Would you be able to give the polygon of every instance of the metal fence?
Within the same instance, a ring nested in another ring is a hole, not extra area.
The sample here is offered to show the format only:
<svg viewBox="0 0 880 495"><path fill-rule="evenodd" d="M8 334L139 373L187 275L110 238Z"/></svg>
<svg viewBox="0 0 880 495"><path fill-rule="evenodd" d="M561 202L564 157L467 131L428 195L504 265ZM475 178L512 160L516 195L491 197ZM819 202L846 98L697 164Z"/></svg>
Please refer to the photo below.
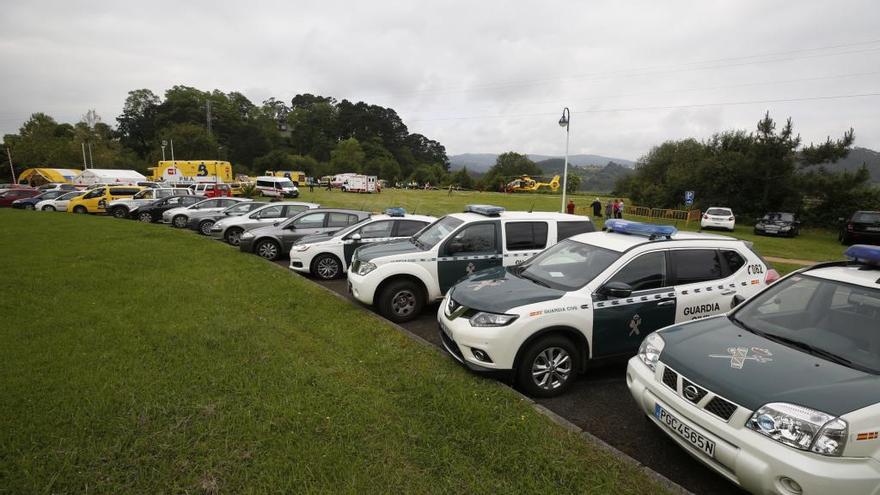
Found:
<svg viewBox="0 0 880 495"><path fill-rule="evenodd" d="M653 208L641 206L625 206L623 217L626 218L639 217L639 220L659 220L676 222L683 221L687 224L691 221L698 221L702 213L700 209L685 210L681 210L657 208ZM582 215L588 216L592 214L592 209L588 207L581 207ZM604 206L602 211L604 215Z"/></svg>

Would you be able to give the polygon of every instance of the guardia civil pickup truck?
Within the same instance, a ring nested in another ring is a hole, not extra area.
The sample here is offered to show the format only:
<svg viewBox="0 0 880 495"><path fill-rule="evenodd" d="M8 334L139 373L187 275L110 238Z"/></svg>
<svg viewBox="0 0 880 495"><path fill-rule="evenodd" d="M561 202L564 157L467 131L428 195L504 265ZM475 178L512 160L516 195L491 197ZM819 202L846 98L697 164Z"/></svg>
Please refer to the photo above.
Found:
<svg viewBox="0 0 880 495"><path fill-rule="evenodd" d="M605 221L606 231L576 235L550 247L520 266L501 267L477 273L453 287L441 304L437 314L442 344L451 356L474 371L508 375L527 394L540 397L559 396L571 386L577 374L586 371L593 363L635 356L644 335L674 323L709 317L729 311L738 299L751 296L779 277L744 241L725 236L679 232L673 227L618 220Z"/></svg>
<svg viewBox="0 0 880 495"><path fill-rule="evenodd" d="M669 327L646 336L636 357L629 360L626 379L637 405L664 432L691 455L742 488L756 494L792 495L809 494L863 495L880 493L880 266L880 246L855 245L845 252L850 261L820 264L791 273L728 313Z"/></svg>

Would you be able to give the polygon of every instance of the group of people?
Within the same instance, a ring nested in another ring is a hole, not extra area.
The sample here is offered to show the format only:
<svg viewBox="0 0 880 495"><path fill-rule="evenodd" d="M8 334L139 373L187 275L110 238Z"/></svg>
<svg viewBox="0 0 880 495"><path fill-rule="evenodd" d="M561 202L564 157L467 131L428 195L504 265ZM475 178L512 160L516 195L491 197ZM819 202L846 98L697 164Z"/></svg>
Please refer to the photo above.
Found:
<svg viewBox="0 0 880 495"><path fill-rule="evenodd" d="M604 206L605 219L614 218L623 218L624 206L624 201L621 199L614 199L613 201L609 199ZM594 217L602 217L602 204L598 197L594 201L591 205Z"/></svg>

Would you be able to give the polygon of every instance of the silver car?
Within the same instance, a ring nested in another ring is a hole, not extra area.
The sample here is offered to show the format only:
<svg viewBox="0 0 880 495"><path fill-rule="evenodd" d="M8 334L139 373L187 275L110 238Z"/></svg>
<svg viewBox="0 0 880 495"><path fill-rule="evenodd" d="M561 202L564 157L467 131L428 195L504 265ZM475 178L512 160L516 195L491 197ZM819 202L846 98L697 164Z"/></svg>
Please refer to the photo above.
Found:
<svg viewBox="0 0 880 495"><path fill-rule="evenodd" d="M270 203L254 211L249 214L221 219L214 223L211 229L211 235L218 240L223 240L233 246L239 246L241 234L249 230L284 220L306 210L319 208L320 204L302 202L285 201Z"/></svg>
<svg viewBox="0 0 880 495"><path fill-rule="evenodd" d="M240 198L224 197L210 198L185 208L176 208L163 212L161 222L164 223L169 223L178 228L186 228L190 215L201 213L216 213L225 209L242 201L249 201Z"/></svg>
<svg viewBox="0 0 880 495"><path fill-rule="evenodd" d="M229 217L243 215L251 212L269 203L259 201L242 201L218 212L197 212L198 216L194 213L190 214L189 220L187 224L187 228L206 236L211 236L211 228L216 221Z"/></svg>
<svg viewBox="0 0 880 495"><path fill-rule="evenodd" d="M322 208L302 212L290 219L254 229L241 235L239 247L242 252L255 253L264 258L274 260L287 256L294 243L304 237L324 234L328 235L359 222L370 217L370 212L346 209L326 209Z"/></svg>

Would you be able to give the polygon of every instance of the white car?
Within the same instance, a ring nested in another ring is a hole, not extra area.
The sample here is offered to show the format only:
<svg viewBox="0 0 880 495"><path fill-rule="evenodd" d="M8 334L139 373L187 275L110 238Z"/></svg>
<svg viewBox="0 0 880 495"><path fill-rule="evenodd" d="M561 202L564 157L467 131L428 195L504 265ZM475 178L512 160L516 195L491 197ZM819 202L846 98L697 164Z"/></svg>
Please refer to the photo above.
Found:
<svg viewBox="0 0 880 495"><path fill-rule="evenodd" d="M702 229L721 229L728 230L732 232L735 228L735 216L730 208L722 207L711 207L702 215L700 225Z"/></svg>
<svg viewBox="0 0 880 495"><path fill-rule="evenodd" d="M516 269L504 268L481 272L460 282L448 293L437 314L441 339L448 353L474 371L510 374L522 390L533 396L548 397L561 394L570 387L576 375L587 370L590 362L635 356L644 335L674 323L713 316L729 311L738 297L749 297L779 277L744 241L723 236L694 233L677 233L674 227L608 219L604 225L610 231L581 234L555 244Z"/></svg>
<svg viewBox="0 0 880 495"><path fill-rule="evenodd" d="M40 211L58 211L65 212L67 208L69 201L74 198L81 196L87 193L89 191L72 191L54 199L40 201L35 206L35 210Z"/></svg>
<svg viewBox="0 0 880 495"><path fill-rule="evenodd" d="M270 203L247 214L220 219L211 226L211 234L215 239L222 240L233 246L238 246L242 234L246 231L277 222L294 216L306 210L319 208L320 204L300 202L285 201Z"/></svg>
<svg viewBox="0 0 880 495"><path fill-rule="evenodd" d="M353 297L364 304L373 305L387 318L397 322L409 321L417 317L426 304L441 299L448 289L464 277L482 269L520 264L545 248L575 234L596 231L588 217L551 212L507 212L501 207L489 205L467 205L465 212L446 215L411 238L360 247L355 253L347 275Z"/></svg>
<svg viewBox="0 0 880 495"><path fill-rule="evenodd" d="M198 212L201 213L218 212L245 200L240 198L222 197L217 198L209 198L187 207L180 207L171 209L163 212L161 222L167 224L171 224L177 228L185 228L188 223L190 214Z"/></svg>
<svg viewBox="0 0 880 495"><path fill-rule="evenodd" d="M637 355L628 362L626 381L638 407L666 434L696 459L745 490L755 494L817 494L856 495L880 493L880 285L880 246L856 245L845 253L852 261L825 263L795 271L726 314L707 319L671 326L646 336Z"/></svg>
<svg viewBox="0 0 880 495"><path fill-rule="evenodd" d="M299 197L299 190L292 180L288 177L261 176L256 178L256 188L260 191L263 196L283 198L287 197L294 198Z"/></svg>
<svg viewBox="0 0 880 495"><path fill-rule="evenodd" d="M325 280L336 278L346 272L354 252L360 246L410 237L438 219L434 217L408 214L388 211L392 214L374 215L352 226L331 235L305 237L294 244L290 251L290 270L309 274Z"/></svg>

